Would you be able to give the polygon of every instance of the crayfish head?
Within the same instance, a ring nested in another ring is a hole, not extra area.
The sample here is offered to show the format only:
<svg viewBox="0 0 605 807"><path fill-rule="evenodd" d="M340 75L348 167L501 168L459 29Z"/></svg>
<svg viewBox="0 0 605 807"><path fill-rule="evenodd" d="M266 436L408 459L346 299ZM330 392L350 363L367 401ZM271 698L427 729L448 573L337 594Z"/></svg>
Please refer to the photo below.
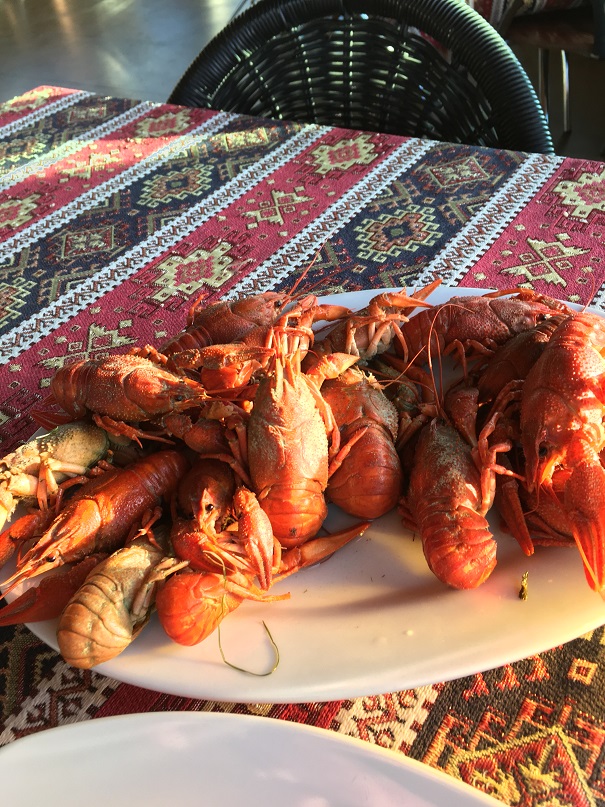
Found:
<svg viewBox="0 0 605 807"><path fill-rule="evenodd" d="M153 366L149 363L132 372L123 379L123 393L125 412L133 411L140 419L150 418L176 410L178 411L206 400L207 396L202 385L186 377L180 377L170 372Z"/></svg>
<svg viewBox="0 0 605 807"><path fill-rule="evenodd" d="M232 304L232 311L241 317L260 326L268 326L273 325L276 319L291 300L290 296L284 293L274 292L266 292L261 294L250 297L246 297L239 299Z"/></svg>
<svg viewBox="0 0 605 807"><path fill-rule="evenodd" d="M558 467L562 466L564 459L564 452L558 447L545 441L539 445L538 451L539 461L537 471L537 482L538 486L551 482L555 471Z"/></svg>
<svg viewBox="0 0 605 807"><path fill-rule="evenodd" d="M528 395L524 387L521 414L521 440L525 461L525 473L529 492L538 490L541 484L551 481L554 470L558 466L565 465L569 446L574 441L585 424L570 408L565 397L548 389L539 389Z"/></svg>

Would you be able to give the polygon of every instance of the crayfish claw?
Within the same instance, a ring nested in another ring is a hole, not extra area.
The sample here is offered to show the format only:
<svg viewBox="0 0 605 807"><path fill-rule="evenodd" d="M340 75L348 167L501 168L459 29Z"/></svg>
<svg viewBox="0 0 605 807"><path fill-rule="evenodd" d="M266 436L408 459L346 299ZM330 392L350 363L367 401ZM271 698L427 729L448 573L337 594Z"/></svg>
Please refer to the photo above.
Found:
<svg viewBox="0 0 605 807"><path fill-rule="evenodd" d="M43 559L37 560L32 559L24 563L6 580L0 584L4 597L16 589L18 585L30 579L53 569L57 566L56 562L50 562Z"/></svg>
<svg viewBox="0 0 605 807"><path fill-rule="evenodd" d="M350 527L326 536L317 537L302 544L282 552L279 573L273 582L277 582L303 569L321 562L329 558L338 550L357 537L361 537L368 528L372 522L366 521L357 523Z"/></svg>
<svg viewBox="0 0 605 807"><path fill-rule="evenodd" d="M574 468L566 484L564 497L567 514L572 527L573 536L581 556L587 581L591 588L605 598L605 470L600 463L597 456L593 456L593 462L583 461Z"/></svg>
<svg viewBox="0 0 605 807"><path fill-rule="evenodd" d="M64 607L82 584L88 575L106 556L101 553L89 556L74 566L68 567L59 567L54 573L43 578L38 584L27 589L19 596L0 610L0 626L42 621L59 617Z"/></svg>

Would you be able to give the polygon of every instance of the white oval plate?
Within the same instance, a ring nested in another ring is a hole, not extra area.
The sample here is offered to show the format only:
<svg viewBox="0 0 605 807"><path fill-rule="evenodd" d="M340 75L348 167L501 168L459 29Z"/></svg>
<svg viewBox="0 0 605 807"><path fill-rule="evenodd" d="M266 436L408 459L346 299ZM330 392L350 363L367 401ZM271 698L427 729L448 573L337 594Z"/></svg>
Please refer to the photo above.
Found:
<svg viewBox="0 0 605 807"><path fill-rule="evenodd" d="M18 740L0 750L0 776L3 799L14 807L38 804L47 807L120 807L165 805L221 807L285 807L439 807L448 803L460 807L494 807L501 802L435 769L400 754L322 729L263 717L197 712L169 712L110 717L53 729Z"/></svg>
<svg viewBox="0 0 605 807"><path fill-rule="evenodd" d="M265 621L279 649L280 662L274 673L264 676L242 673L226 665L221 658L216 632L201 644L190 648L175 645L166 637L156 617L126 651L113 660L97 667L97 671L121 681L170 694L217 701L282 703L335 700L396 691L450 680L490 669L542 652L581 635L605 623L605 604L587 585L578 552L573 548L538 548L530 559L524 556L513 538L494 530L498 540L498 565L488 581L476 590L460 591L447 588L432 575L425 562L420 542L403 528L395 511L374 522L368 531L320 565L302 571L274 587L274 593L290 591L292 599L267 605L248 601L222 622L221 639L226 658L233 664L259 674L268 671L274 663L274 655L263 626ZM360 309L377 290L340 294L324 300ZM28 625L36 635L56 650L55 621ZM473 289L440 288L430 297L436 304L456 295L478 293ZM523 573L528 572L528 598L522 602L518 595ZM342 515L328 523L332 526L345 522Z"/></svg>

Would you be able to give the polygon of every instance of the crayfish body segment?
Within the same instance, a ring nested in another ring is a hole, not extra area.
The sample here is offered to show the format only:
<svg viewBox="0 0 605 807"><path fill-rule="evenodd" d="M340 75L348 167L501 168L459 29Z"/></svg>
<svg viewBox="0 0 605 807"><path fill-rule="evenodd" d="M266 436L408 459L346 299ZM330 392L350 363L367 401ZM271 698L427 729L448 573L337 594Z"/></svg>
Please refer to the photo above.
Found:
<svg viewBox="0 0 605 807"><path fill-rule="evenodd" d="M453 297L447 302L421 312L402 325L400 331L400 339L395 342L395 350L406 360L422 363L427 361L429 354L433 357L454 353L464 362L464 357L470 353L481 356L490 355L496 347L505 343L514 335L533 328L540 322L558 313L571 313L569 309L562 303L529 290L522 290L512 296L510 291L503 290L482 295Z"/></svg>
<svg viewBox="0 0 605 807"><path fill-rule="evenodd" d="M155 597L155 588L159 579L157 571L165 557L162 547L155 539L152 543L146 536L135 539L127 545L96 565L62 611L57 631L59 649L65 661L75 667L88 669L114 658L128 646L148 622ZM174 568L174 561L169 561L169 566Z"/></svg>
<svg viewBox="0 0 605 807"><path fill-rule="evenodd" d="M401 465L394 444L398 431L398 417L396 408L388 399L372 377L352 367L335 379L326 381L322 386L322 395L330 407L341 432L339 452L330 464L330 475L327 488L327 498L349 514L361 518L378 518L396 506L401 493L402 475Z"/></svg>
<svg viewBox="0 0 605 807"><path fill-rule="evenodd" d="M550 492L553 499L553 477L558 469L566 469L567 477L558 501L566 516L582 558L587 579L591 587L605 596L605 474L600 455L605 445L605 322L601 317L584 312L569 317L559 325L525 381L521 410L522 443L526 466L527 487L530 493Z"/></svg>
<svg viewBox="0 0 605 807"><path fill-rule="evenodd" d="M55 374L51 382L51 391L58 404L73 417L81 418L93 413L118 421L137 422L151 419L205 400L208 396L202 385L188 378L179 376L163 368L153 361L142 356L126 354L99 360L83 361L63 366Z"/></svg>
<svg viewBox="0 0 605 807"><path fill-rule="evenodd" d="M248 425L248 454L251 480L261 506L270 519L275 537L287 548L298 544L317 534L327 515L324 493L328 480L328 440L325 425L308 381L301 372L299 359L293 357L277 362L275 372L261 379Z"/></svg>
<svg viewBox="0 0 605 807"><path fill-rule="evenodd" d="M197 644L209 636L226 616L240 606L245 599L266 602L287 599L289 595L269 595L256 587L253 582L253 577L239 572L231 572L227 574L208 572L195 572L187 570L169 577L159 589L156 596L156 604L160 621L167 635L175 642L189 646Z"/></svg>

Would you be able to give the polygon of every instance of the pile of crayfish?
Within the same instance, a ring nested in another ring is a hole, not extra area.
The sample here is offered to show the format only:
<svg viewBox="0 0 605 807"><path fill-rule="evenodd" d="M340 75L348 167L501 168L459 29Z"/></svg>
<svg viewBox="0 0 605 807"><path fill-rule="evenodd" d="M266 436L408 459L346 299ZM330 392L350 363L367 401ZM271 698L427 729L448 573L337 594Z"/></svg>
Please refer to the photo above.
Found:
<svg viewBox="0 0 605 807"><path fill-rule="evenodd" d="M428 299L440 280L418 290L377 294L361 312L323 303L313 294L298 297L273 292L208 306L193 302L185 330L162 345L62 366L51 379L50 396L34 417L51 431L0 460L0 529L21 500L28 510L0 534L0 565L16 552L16 571L2 584L5 594L35 577L41 578L0 611L0 625L58 618L58 646L67 663L88 668L114 657L130 644L155 610L168 637L187 646L203 641L244 600L270 602L290 595L272 593L273 584L332 555L394 507L401 515L403 541L409 530L420 538L428 566L442 583L458 589L474 589L486 580L496 565L497 546L486 517L493 505L526 556L538 545L578 546L589 585L602 595L605 589L605 474L600 457L605 447L605 320L524 288L455 298L435 306ZM350 528L329 535L323 527L330 502L357 520ZM446 361L457 370L446 384L441 368Z"/></svg>

